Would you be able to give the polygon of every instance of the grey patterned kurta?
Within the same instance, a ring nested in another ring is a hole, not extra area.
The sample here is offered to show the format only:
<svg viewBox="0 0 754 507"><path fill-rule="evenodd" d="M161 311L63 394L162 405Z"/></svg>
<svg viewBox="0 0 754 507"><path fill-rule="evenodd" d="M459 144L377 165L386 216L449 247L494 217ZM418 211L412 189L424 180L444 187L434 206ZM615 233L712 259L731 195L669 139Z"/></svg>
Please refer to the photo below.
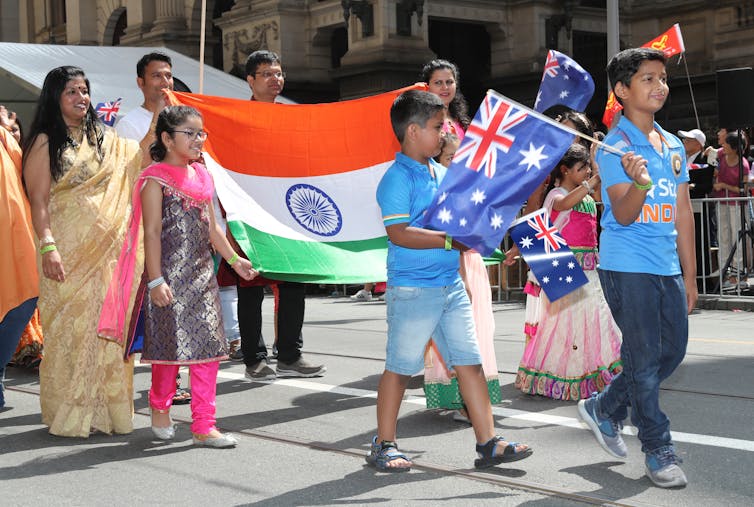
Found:
<svg viewBox="0 0 754 507"><path fill-rule="evenodd" d="M211 251L208 216L210 203L195 203L174 192L172 188L163 185L162 224L161 242L162 250L161 268L163 277L171 289L174 299L172 304L161 308L153 305L149 297L145 297L145 336L141 361L146 363L169 364L193 364L218 361L228 358L218 290Z"/></svg>

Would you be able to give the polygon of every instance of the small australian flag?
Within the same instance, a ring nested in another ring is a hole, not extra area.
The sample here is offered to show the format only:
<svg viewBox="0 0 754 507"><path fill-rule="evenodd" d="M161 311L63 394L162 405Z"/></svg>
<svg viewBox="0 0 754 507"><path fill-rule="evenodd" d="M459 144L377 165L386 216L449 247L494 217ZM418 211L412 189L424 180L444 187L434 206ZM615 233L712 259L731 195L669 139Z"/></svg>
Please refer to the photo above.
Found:
<svg viewBox="0 0 754 507"><path fill-rule="evenodd" d="M576 258L555 226L550 224L548 212L544 207L517 220L510 229L511 236L517 245L524 259L536 277L550 301L554 301L586 284L588 280Z"/></svg>
<svg viewBox="0 0 754 507"><path fill-rule="evenodd" d="M111 102L102 102L97 104L95 108L97 115L104 124L110 126L114 126L121 103L122 98L119 98Z"/></svg>
<svg viewBox="0 0 754 507"><path fill-rule="evenodd" d="M577 111L584 111L594 93L594 83L590 74L575 61L566 55L554 50L549 50L547 56L539 91L534 106L535 111L542 112L555 105L562 105Z"/></svg>

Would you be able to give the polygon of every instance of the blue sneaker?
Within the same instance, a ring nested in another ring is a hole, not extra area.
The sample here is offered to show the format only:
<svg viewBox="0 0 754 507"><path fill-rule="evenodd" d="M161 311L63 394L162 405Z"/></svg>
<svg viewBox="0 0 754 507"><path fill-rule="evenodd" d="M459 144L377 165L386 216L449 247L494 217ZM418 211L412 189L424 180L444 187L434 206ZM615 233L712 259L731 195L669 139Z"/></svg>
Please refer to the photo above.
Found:
<svg viewBox="0 0 754 507"><path fill-rule="evenodd" d="M611 420L598 417L595 409L596 399L593 395L591 398L579 401L578 406L578 410L579 416L587 425L591 429L597 440L604 450L614 457L623 458L627 457L627 449L620 432L623 424Z"/></svg>
<svg viewBox="0 0 754 507"><path fill-rule="evenodd" d="M646 470L646 474L657 487L668 488L687 486L688 481L683 471L677 464L682 462L675 454L672 446L666 446L647 454L645 460Z"/></svg>

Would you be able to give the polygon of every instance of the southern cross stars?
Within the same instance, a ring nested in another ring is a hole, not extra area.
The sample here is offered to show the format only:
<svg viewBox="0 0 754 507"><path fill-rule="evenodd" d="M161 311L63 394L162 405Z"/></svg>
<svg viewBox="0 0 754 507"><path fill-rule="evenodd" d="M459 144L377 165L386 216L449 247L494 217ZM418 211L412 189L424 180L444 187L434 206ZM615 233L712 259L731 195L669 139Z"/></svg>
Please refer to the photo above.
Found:
<svg viewBox="0 0 754 507"><path fill-rule="evenodd" d="M452 215L449 209L446 208L442 208L437 215L439 220L444 224L449 223L452 219Z"/></svg>
<svg viewBox="0 0 754 507"><path fill-rule="evenodd" d="M528 172L532 167L536 167L537 169L541 169L540 162L549 157L542 153L546 145L542 145L538 148L535 148L533 144L530 141L528 150L521 150L520 153L524 158L520 161L518 165L527 165L526 171Z"/></svg>
<svg viewBox="0 0 754 507"><path fill-rule="evenodd" d="M502 218L499 214L495 213L492 218L490 224L490 226L494 228L495 229L499 229L502 225Z"/></svg>

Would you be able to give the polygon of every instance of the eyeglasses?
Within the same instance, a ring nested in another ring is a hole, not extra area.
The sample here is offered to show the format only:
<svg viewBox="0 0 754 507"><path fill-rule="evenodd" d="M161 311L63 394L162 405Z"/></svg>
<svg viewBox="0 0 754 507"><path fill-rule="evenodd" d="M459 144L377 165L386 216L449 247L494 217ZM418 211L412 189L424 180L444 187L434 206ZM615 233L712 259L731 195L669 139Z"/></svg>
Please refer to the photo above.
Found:
<svg viewBox="0 0 754 507"><path fill-rule="evenodd" d="M277 72L268 71L264 71L262 72L258 72L254 74L256 75L260 75L262 78L266 80L271 78L274 77L277 79L285 79L286 75L284 72L277 71Z"/></svg>
<svg viewBox="0 0 754 507"><path fill-rule="evenodd" d="M208 138L208 133L203 130L198 131L186 130L171 130L171 132L176 133L183 133L187 135L190 140L195 140L204 141Z"/></svg>

